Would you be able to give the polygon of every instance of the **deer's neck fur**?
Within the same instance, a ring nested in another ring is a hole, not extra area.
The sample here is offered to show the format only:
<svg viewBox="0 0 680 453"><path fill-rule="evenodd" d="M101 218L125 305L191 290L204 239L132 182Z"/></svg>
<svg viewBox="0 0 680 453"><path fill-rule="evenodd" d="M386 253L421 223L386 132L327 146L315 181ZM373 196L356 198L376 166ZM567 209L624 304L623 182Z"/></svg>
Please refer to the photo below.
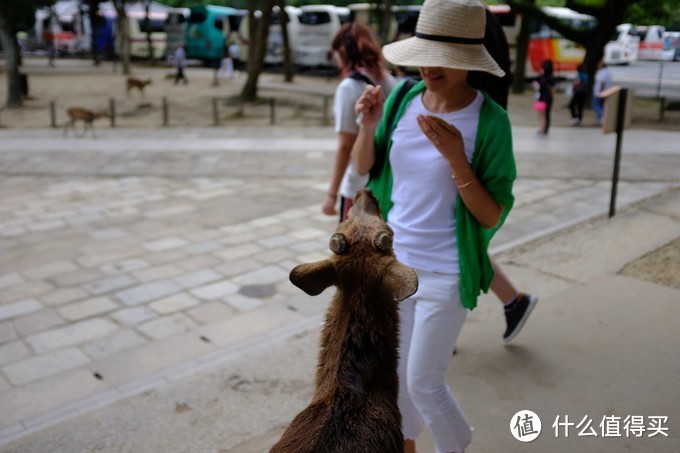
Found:
<svg viewBox="0 0 680 453"><path fill-rule="evenodd" d="M366 392L395 388L390 382L385 382L385 370L394 370L388 378L396 383L397 378L396 369L397 365L398 331L399 319L397 305L392 301L381 301L379 295L371 291L345 291L338 289L332 301L322 334L321 345L317 375L317 398L326 399L332 398L333 394L342 394L362 397ZM381 383L374 383L375 374L380 375ZM376 369L382 372L376 373Z"/></svg>

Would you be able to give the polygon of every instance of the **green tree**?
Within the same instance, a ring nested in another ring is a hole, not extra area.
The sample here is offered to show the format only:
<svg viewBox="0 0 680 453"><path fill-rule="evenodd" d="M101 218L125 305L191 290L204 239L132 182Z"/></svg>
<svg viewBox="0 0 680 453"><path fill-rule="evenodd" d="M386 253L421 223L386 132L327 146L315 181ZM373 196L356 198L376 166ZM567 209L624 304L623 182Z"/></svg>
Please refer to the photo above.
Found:
<svg viewBox="0 0 680 453"><path fill-rule="evenodd" d="M36 10L40 7L53 5L54 0L0 0L0 40L4 48L7 74L8 92L6 103L6 108L17 108L22 106L22 99L20 75L21 58L19 46L15 34L20 31L26 31L34 25Z"/></svg>
<svg viewBox="0 0 680 453"><path fill-rule="evenodd" d="M540 7L527 0L507 0L507 4L514 10L523 14L525 20L540 20L566 38L584 46L586 50L584 64L589 75L589 81L592 86L598 62L603 58L605 46L615 31L618 24L622 23L626 9L634 2L640 0L567 0L561 5L583 14L591 15L596 19L594 27L585 29L575 27L545 13ZM524 79L523 72L517 71L515 77ZM520 61L515 62L519 67Z"/></svg>
<svg viewBox="0 0 680 453"><path fill-rule="evenodd" d="M654 23L660 23L672 17L680 5L680 0L673 0L666 2L655 0L554 0L548 2L553 6L564 6L580 13L595 17L595 26L591 28L578 28L548 15L539 7L546 6L547 1L543 0L535 4L533 0L507 0L507 4L514 10L523 14L531 19L540 20L570 40L583 45L586 50L584 64L589 75L589 82L592 87L598 62L604 57L604 47L614 34L617 25L630 21L641 11L646 11L644 20L647 24ZM519 70L514 77L520 78ZM524 79L522 70L521 79ZM518 67L521 62L517 61ZM524 66L524 59L521 63Z"/></svg>

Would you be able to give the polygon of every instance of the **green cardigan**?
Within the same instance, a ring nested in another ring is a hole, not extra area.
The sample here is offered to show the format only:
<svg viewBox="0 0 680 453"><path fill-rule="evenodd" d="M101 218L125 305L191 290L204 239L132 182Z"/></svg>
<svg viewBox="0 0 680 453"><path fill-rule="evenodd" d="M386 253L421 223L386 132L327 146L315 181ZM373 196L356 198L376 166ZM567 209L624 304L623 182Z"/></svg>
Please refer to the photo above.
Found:
<svg viewBox="0 0 680 453"><path fill-rule="evenodd" d="M457 244L460 268L460 295L463 306L469 309L475 308L480 291L487 292L493 276L493 270L488 255L488 248L491 238L504 222L514 202L512 186L516 176L516 170L512 146L511 128L507 113L485 93L485 99L481 107L474 151L471 165L477 177L492 196L504 208L498 224L491 228L483 228L466 207L458 194L455 212ZM387 219L393 204L391 199L392 177L389 155L392 131L387 131L386 114L375 132L375 153L385 152L385 157L381 160L376 158L376 162L382 162L382 166L369 181L368 186L378 199L383 217ZM394 128L412 99L425 90L425 83L421 81L406 94L398 108L393 124ZM390 112L400 87L395 87L385 104L385 112Z"/></svg>

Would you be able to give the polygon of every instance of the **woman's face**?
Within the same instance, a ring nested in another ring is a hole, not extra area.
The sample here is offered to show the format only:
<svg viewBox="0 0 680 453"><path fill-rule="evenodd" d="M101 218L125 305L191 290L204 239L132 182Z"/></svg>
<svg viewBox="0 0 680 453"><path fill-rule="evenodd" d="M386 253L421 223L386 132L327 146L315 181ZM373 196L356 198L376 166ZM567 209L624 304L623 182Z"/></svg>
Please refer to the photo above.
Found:
<svg viewBox="0 0 680 453"><path fill-rule="evenodd" d="M468 71L467 70L437 67L419 67L420 75L425 82L428 90L437 93L444 93L459 88L462 84L466 84Z"/></svg>

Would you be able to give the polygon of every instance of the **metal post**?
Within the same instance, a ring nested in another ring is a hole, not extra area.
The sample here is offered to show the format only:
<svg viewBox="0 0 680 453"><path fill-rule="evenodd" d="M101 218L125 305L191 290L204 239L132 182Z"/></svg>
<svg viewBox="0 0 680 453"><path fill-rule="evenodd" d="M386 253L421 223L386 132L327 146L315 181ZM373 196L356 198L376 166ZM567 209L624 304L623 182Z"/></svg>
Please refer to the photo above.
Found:
<svg viewBox="0 0 680 453"><path fill-rule="evenodd" d="M657 87L657 92L656 97L660 99L661 91L662 80L663 74L664 62L662 61L661 60L659 67L659 75Z"/></svg>
<svg viewBox="0 0 680 453"><path fill-rule="evenodd" d="M162 106L163 122L162 126L168 126L168 104L167 97L163 97L162 100Z"/></svg>
<svg viewBox="0 0 680 453"><path fill-rule="evenodd" d="M110 98L109 104L110 110L110 125L113 129L116 126L115 121L116 112L115 109L115 102L114 98Z"/></svg>
<svg viewBox="0 0 680 453"><path fill-rule="evenodd" d="M56 120L56 104L54 100L53 100L51 101L50 102L50 117L51 121L50 124L52 128L56 128L57 127Z"/></svg>
<svg viewBox="0 0 680 453"><path fill-rule="evenodd" d="M213 118L213 122L214 126L218 126L219 124L219 116L218 103L218 99L213 97L212 102Z"/></svg>
<svg viewBox="0 0 680 453"><path fill-rule="evenodd" d="M666 101L666 97L662 96L660 99L659 103L660 107L659 116L659 121L663 123L665 116Z"/></svg>
<svg viewBox="0 0 680 453"><path fill-rule="evenodd" d="M619 174L621 155L622 138L624 129L626 105L627 102L628 88L622 88L619 93L620 98L619 99L617 115L616 132L617 135L612 183L610 202L609 219L615 215L616 207L616 203L617 187L619 178Z"/></svg>
<svg viewBox="0 0 680 453"><path fill-rule="evenodd" d="M272 97L269 99L270 109L270 124L273 125L275 124L275 99L276 98Z"/></svg>

